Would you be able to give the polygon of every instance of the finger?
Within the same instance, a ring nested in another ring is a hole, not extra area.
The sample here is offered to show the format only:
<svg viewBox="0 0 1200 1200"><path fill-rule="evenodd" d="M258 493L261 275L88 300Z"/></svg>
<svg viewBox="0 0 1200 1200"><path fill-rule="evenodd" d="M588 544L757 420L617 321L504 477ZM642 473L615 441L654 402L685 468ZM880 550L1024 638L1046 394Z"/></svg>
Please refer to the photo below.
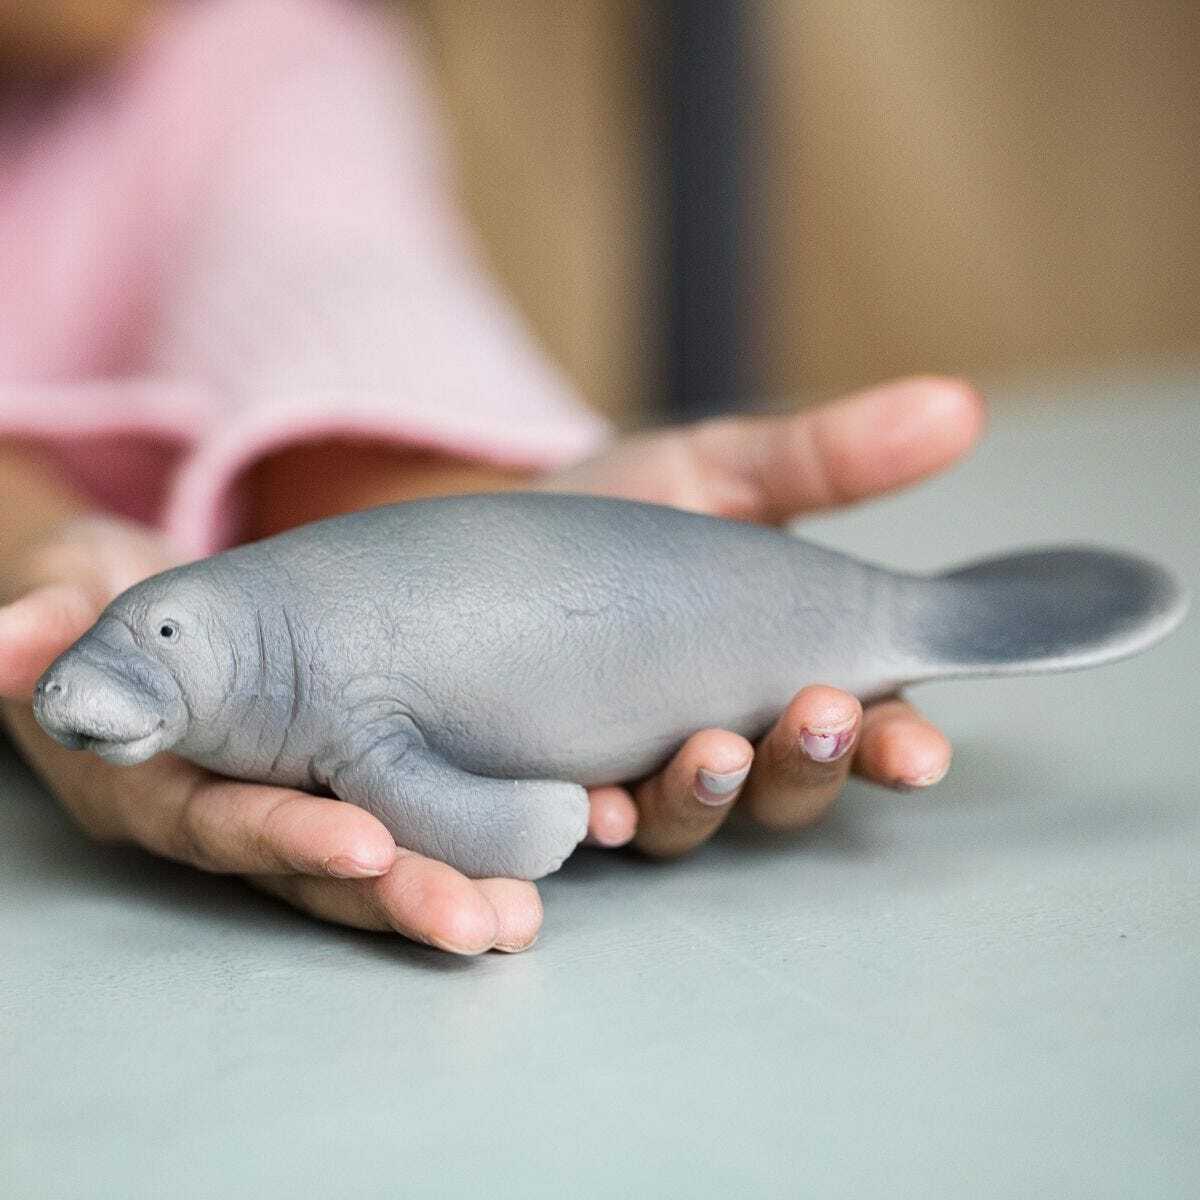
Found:
<svg viewBox="0 0 1200 1200"><path fill-rule="evenodd" d="M627 789L614 785L588 789L589 807L588 834L585 844L607 848L615 848L626 844L633 839L638 823L637 806Z"/></svg>
<svg viewBox="0 0 1200 1200"><path fill-rule="evenodd" d="M166 757L160 760L156 794L126 817L136 840L151 849L210 871L245 874L300 873L350 879L378 876L390 869L397 852L392 834L374 817L363 809L340 801L279 787L234 781L196 771L183 761Z"/></svg>
<svg viewBox="0 0 1200 1200"><path fill-rule="evenodd" d="M693 734L663 770L638 785L635 794L639 813L635 845L644 852L657 856L674 856L687 852L711 837L727 817L750 770L754 750L746 739L735 733L712 729Z"/></svg>
<svg viewBox="0 0 1200 1200"><path fill-rule="evenodd" d="M305 872L349 879L386 873L396 854L395 842L381 823L364 810L342 802L282 788L227 780L169 754L135 766L117 767L80 752L63 749L40 728L27 705L4 702L4 719L26 758L91 835L107 840L132 841L151 851L210 871L237 873Z"/></svg>
<svg viewBox="0 0 1200 1200"><path fill-rule="evenodd" d="M521 952L531 947L537 939L543 922L543 907L537 887L531 882L510 879L494 878L475 881L476 886L492 905L497 917L497 930L492 948L509 953Z"/></svg>
<svg viewBox="0 0 1200 1200"><path fill-rule="evenodd" d="M908 701L896 698L869 705L864 714L862 735L854 766L856 772L875 782L901 789L923 788L939 782L948 771L953 753L946 737Z"/></svg>
<svg viewBox="0 0 1200 1200"><path fill-rule="evenodd" d="M0 704L4 725L24 758L90 837L107 842L126 842L132 840L121 805L113 802L112 775L118 770L83 753L68 751L52 739L38 724L28 703L4 699ZM127 768L131 771L145 771L144 767Z"/></svg>
<svg viewBox="0 0 1200 1200"><path fill-rule="evenodd" d="M340 881L304 876L257 876L251 881L315 917L361 929L394 931L414 940L460 954L479 954L495 945L502 932L512 938L513 924L504 926L486 890L448 866L401 849L389 873L374 880ZM535 914L540 925L540 903Z"/></svg>
<svg viewBox="0 0 1200 1200"><path fill-rule="evenodd" d="M844 786L861 725L862 710L858 701L847 693L825 686L803 688L759 746L742 803L756 821L773 828L794 829L810 826L825 815Z"/></svg>
<svg viewBox="0 0 1200 1200"><path fill-rule="evenodd" d="M28 583L34 584L72 582L86 587L102 604L146 577L176 564L180 555L162 534L136 523L107 515L89 514L62 523L49 540L35 549L24 566Z"/></svg>
<svg viewBox="0 0 1200 1200"><path fill-rule="evenodd" d="M700 423L686 432L692 476L704 490L699 508L745 519L782 522L800 513L848 503L911 483L947 467L966 453L982 433L985 418L982 398L965 382L948 378L919 377L886 384L839 401L786 416L758 418L724 418Z"/></svg>
<svg viewBox="0 0 1200 1200"><path fill-rule="evenodd" d="M28 699L37 680L54 659L65 650L95 622L102 606L85 587L66 583L41 586L0 609L0 695L14 699Z"/></svg>

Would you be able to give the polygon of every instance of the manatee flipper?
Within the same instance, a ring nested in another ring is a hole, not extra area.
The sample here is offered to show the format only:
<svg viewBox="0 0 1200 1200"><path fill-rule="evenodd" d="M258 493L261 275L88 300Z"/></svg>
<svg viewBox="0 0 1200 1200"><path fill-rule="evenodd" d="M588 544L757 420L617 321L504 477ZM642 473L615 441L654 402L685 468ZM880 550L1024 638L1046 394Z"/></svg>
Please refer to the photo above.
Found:
<svg viewBox="0 0 1200 1200"><path fill-rule="evenodd" d="M429 749L416 735L405 731L368 743L365 748L328 754L313 765L314 778L339 798L369 811L387 827L400 846L446 863L473 878L503 877L533 880L555 871L586 835L588 814L587 791L580 785L554 780L516 780L478 776L454 766Z"/></svg>
<svg viewBox="0 0 1200 1200"><path fill-rule="evenodd" d="M1188 604L1187 594L1170 574L1155 564L1132 555L1095 548L1069 546L1032 551L984 560L920 581L909 591L915 658L927 667L912 679L1038 673L1089 667L1135 654L1165 636L1184 618Z"/></svg>

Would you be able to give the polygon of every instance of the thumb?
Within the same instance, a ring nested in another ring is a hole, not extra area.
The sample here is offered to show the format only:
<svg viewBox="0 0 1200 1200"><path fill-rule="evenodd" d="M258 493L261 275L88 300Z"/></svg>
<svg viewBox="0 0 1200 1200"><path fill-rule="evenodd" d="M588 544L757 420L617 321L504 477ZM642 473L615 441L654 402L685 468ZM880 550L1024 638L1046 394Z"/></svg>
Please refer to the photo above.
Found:
<svg viewBox="0 0 1200 1200"><path fill-rule="evenodd" d="M980 396L961 380L920 376L881 385L842 400L783 416L725 418L699 423L686 431L693 477L705 481L710 494L718 497L718 509L743 518L781 523L803 513L851 503L916 482L949 466L967 452L983 432L984 410Z"/></svg>
<svg viewBox="0 0 1200 1200"><path fill-rule="evenodd" d="M83 585L62 583L40 586L0 610L0 696L12 699L29 699L36 681L54 659L90 628L99 615L101 607L96 598Z"/></svg>

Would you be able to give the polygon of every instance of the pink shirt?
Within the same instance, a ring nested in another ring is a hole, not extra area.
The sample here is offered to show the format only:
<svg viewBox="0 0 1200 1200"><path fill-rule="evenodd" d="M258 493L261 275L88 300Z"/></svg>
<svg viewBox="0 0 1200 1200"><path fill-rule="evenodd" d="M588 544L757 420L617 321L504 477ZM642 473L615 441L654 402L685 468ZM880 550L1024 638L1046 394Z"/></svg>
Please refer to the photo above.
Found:
<svg viewBox="0 0 1200 1200"><path fill-rule="evenodd" d="M190 554L210 553L238 536L239 476L260 456L299 440L353 434L515 466L550 468L594 450L607 428L577 400L481 269L479 254L451 201L441 143L414 47L371 7L325 0L176 0L121 65L52 100L16 105L0 118L0 434L44 438L75 483L111 510L163 525Z"/></svg>

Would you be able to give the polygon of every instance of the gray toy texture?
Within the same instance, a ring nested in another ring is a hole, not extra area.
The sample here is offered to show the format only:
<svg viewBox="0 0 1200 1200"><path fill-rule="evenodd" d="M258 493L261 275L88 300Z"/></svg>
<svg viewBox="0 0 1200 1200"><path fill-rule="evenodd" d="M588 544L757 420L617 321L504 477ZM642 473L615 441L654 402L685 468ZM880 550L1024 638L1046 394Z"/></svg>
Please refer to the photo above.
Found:
<svg viewBox="0 0 1200 1200"><path fill-rule="evenodd" d="M114 599L92 629L52 664L34 691L37 720L61 743L128 765L168 749L224 775L331 794L372 811L403 845L475 875L537 878L557 869L586 833L586 786L635 779L663 764L691 732L713 725L756 737L766 730L804 683L828 682L867 700L934 678L1050 671L1095 665L1137 652L1163 637L1183 618L1186 596L1161 567L1124 554L1074 547L1017 553L928 577L895 573L772 529L654 505L577 495L506 493L413 501L322 521L153 576Z"/></svg>

